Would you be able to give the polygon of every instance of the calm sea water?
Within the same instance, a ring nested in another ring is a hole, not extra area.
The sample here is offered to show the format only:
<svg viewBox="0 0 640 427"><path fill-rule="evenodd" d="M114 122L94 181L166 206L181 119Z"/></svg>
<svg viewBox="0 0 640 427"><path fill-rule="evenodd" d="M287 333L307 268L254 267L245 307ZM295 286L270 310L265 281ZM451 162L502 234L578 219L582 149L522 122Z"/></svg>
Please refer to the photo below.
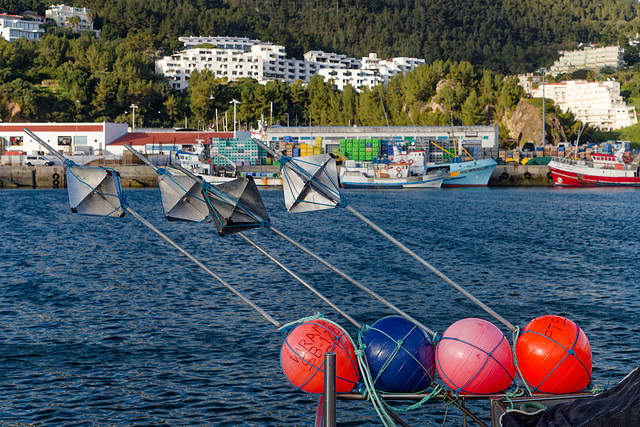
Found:
<svg viewBox="0 0 640 427"><path fill-rule="evenodd" d="M70 213L66 190L0 190L1 235L0 278L0 426L46 425L101 426L121 425L312 426L318 397L295 391L280 370L279 355L282 339L278 330L130 215L122 219L81 217ZM631 189L503 189L488 188L421 191L345 191L351 206L371 219L514 324L523 327L530 319L547 314L563 315L579 323L589 337L594 355L593 384L607 386L618 382L639 363L640 298L638 294L640 245L640 191ZM511 334L472 303L343 209L293 215L284 211L282 191L268 190L261 193L274 225L373 289L436 331L443 332L454 320L479 316L498 324L511 341ZM125 190L130 206L284 324L319 311L354 334L354 328L237 236L219 238L212 224L169 223L164 220L157 190ZM266 230L253 230L246 233L360 322L370 324L391 313L383 306ZM439 404L429 404L401 418L413 425L462 425L460 414ZM381 425L369 403L339 401L340 426ZM473 404L474 410L487 419L488 403Z"/></svg>

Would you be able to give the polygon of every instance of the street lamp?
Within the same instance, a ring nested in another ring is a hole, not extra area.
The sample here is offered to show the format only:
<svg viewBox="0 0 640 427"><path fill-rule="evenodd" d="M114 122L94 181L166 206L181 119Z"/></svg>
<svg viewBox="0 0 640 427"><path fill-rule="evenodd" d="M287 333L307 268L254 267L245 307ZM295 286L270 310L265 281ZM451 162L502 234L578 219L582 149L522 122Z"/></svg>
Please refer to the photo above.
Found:
<svg viewBox="0 0 640 427"><path fill-rule="evenodd" d="M132 132L135 128L135 109L139 107L135 104L131 104L130 108L132 108Z"/></svg>
<svg viewBox="0 0 640 427"><path fill-rule="evenodd" d="M289 113L285 113L285 114L287 118L287 127L289 127Z"/></svg>
<svg viewBox="0 0 640 427"><path fill-rule="evenodd" d="M542 72L542 95L543 93L542 100L542 146L544 147L546 140L545 116L545 78L547 70L546 68L541 68L537 71Z"/></svg>
<svg viewBox="0 0 640 427"><path fill-rule="evenodd" d="M228 103L235 105L234 106L234 138L236 138L236 106L241 102L234 98L233 100Z"/></svg>
<svg viewBox="0 0 640 427"><path fill-rule="evenodd" d="M212 101L212 105L215 106L215 103L213 102L215 98L212 93L211 95L210 93L209 100ZM218 127L217 120L217 109L216 107L215 111L216 129L216 133L217 131L217 125ZM213 127L212 125L211 127Z"/></svg>

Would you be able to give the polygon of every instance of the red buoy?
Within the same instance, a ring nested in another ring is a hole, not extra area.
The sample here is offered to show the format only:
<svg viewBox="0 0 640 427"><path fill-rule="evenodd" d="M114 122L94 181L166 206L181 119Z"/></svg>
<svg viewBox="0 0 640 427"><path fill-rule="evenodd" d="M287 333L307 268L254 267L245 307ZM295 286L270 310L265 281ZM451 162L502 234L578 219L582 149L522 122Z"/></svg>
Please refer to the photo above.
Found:
<svg viewBox="0 0 640 427"><path fill-rule="evenodd" d="M547 315L534 319L523 330L516 344L516 355L522 379L535 391L539 392L556 394L577 392L587 387L590 382L592 367L592 354L588 339L579 326L572 321L560 316Z"/></svg>
<svg viewBox="0 0 640 427"><path fill-rule="evenodd" d="M288 334L282 347L280 357L282 369L289 381L300 390L312 393L324 393L324 355L328 352L336 353L337 392L350 392L359 380L357 361L352 343L346 332L338 326L331 322L319 319L305 322L298 325Z"/></svg>
<svg viewBox="0 0 640 427"><path fill-rule="evenodd" d="M457 321L445 331L437 345L436 354L436 365L437 371L443 382L453 390L462 394L487 394L496 393L504 390L510 386L514 378L515 370L511 348L505 336L495 325L482 319L474 318L468 318Z"/></svg>

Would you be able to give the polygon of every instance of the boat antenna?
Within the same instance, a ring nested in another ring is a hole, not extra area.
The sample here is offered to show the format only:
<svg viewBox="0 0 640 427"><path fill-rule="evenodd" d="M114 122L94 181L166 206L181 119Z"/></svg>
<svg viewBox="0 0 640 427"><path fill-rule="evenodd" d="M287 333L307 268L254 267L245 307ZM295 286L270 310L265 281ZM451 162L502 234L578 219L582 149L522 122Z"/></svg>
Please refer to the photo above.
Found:
<svg viewBox="0 0 640 427"><path fill-rule="evenodd" d="M383 95L381 89L382 83L378 84L378 90L380 94L380 98L381 104L385 118L387 126L387 127L391 127L390 126L386 111L384 104Z"/></svg>
<svg viewBox="0 0 640 427"><path fill-rule="evenodd" d="M292 158L283 156L270 148L257 139L252 140L270 154L281 162L281 168L287 173L297 176L300 180L304 181L304 188L297 190L296 198L302 195L308 198L308 194L312 190L322 196L326 200L331 202L333 207L343 207L362 221L421 264L457 290L497 320L513 331L517 331L516 327L474 296L452 280L421 257L396 239L352 207L348 205L346 199L337 189L330 189L318 179L318 173L311 173L306 169L307 165L302 164ZM301 203L301 199L296 199L295 203L289 208L290 212L297 204ZM285 196L288 190L285 187Z"/></svg>

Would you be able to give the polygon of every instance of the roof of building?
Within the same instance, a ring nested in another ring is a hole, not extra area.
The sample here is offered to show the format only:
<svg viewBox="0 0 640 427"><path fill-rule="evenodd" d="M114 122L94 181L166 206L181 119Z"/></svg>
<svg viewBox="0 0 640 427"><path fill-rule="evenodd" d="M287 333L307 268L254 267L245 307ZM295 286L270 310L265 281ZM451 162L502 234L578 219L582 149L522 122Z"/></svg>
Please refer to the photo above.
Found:
<svg viewBox="0 0 640 427"><path fill-rule="evenodd" d="M77 123L79 124L71 123L49 123L45 124L25 123L16 124L6 123L0 123L0 131L7 132L22 132L25 127L34 133L41 132L104 132L104 123Z"/></svg>
<svg viewBox="0 0 640 427"><path fill-rule="evenodd" d="M208 132L204 131L198 132L180 132L173 131L169 132L135 132L129 133L119 138L108 144L110 146L128 144L132 146L142 146L150 144L156 145L174 145L197 144L199 139L205 141L211 138L221 138L226 139L235 137L233 132Z"/></svg>
<svg viewBox="0 0 640 427"><path fill-rule="evenodd" d="M9 14L0 13L0 17L4 17L11 18L21 19L23 18L22 16Z"/></svg>

